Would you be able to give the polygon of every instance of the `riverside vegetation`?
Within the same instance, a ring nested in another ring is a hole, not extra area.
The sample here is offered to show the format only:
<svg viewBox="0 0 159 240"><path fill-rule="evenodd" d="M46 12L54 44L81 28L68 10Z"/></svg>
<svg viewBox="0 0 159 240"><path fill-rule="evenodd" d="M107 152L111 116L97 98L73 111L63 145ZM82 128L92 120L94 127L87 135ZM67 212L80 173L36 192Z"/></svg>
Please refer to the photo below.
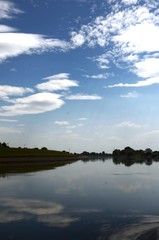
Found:
<svg viewBox="0 0 159 240"><path fill-rule="evenodd" d="M73 154L70 153L65 151L61 151L49 150L45 147L41 148L42 149L34 148L33 149L27 148L14 148L10 147L4 142L0 144L0 176L2 176L6 173L20 172L22 173L27 172L31 172L35 171L52 169L57 167L72 163L79 158Z"/></svg>
<svg viewBox="0 0 159 240"><path fill-rule="evenodd" d="M15 148L9 147L9 145L4 142L2 144L0 141L0 168L5 166L9 167L23 166L27 167L31 165L32 166L39 166L37 167L43 166L47 167L48 166L54 167L56 165L61 165L81 159L87 161L95 159L103 159L112 158L114 163L114 164L118 164L122 163L126 166L130 166L135 163L140 163L140 164L144 163L148 165L151 165L153 161L159 162L159 151L153 151L149 148L142 150L135 150L131 147L127 147L122 150L116 149L111 154L103 152L99 153L93 152L89 152L85 151L79 154L75 153L74 154L66 151L49 150L45 147L40 148L20 148L22 147Z"/></svg>
<svg viewBox="0 0 159 240"><path fill-rule="evenodd" d="M149 148L148 148L144 150L134 150L134 149L130 147L127 147L122 150L116 149L115 149L112 154L113 160L114 163L117 164L123 163L126 166L130 166L134 164L134 163L138 163L140 164L144 163L148 165L150 165L154 162L159 162L159 151L153 151Z"/></svg>

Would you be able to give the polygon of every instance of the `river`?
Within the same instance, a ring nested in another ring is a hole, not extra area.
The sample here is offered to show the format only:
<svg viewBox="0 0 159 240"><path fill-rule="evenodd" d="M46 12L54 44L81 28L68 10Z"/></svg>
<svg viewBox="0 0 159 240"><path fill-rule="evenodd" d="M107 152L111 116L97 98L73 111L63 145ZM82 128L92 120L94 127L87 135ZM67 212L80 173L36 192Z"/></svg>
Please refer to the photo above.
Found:
<svg viewBox="0 0 159 240"><path fill-rule="evenodd" d="M158 234L159 222L159 163L154 163L149 166L145 164L135 164L130 167L121 164L115 165L111 159L104 161L100 160L86 161L88 162L80 161L50 170L34 172L2 174L0 180L0 239L6 240L89 240L144 239L144 236L153 235L150 239L157 239Z"/></svg>

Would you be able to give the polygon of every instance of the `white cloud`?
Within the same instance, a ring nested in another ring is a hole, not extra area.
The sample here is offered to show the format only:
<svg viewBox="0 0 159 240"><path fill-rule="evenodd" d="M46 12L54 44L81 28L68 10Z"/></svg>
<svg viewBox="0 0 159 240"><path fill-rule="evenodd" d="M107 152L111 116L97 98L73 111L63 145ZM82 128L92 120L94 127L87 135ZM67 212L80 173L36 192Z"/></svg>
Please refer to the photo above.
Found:
<svg viewBox="0 0 159 240"><path fill-rule="evenodd" d="M64 79L68 79L70 75L69 73L61 73L53 75L43 78L43 80L51 80Z"/></svg>
<svg viewBox="0 0 159 240"><path fill-rule="evenodd" d="M18 120L10 119L0 119L0 123L1 122L13 123L18 122Z"/></svg>
<svg viewBox="0 0 159 240"><path fill-rule="evenodd" d="M49 39L44 36L36 34L18 33L10 33L6 32L8 33L0 33L0 62L1 62L11 57L16 57L22 54L29 54L38 53L38 54L42 53L46 51L51 51L57 49L64 51L65 51L69 48L69 44L67 42L59 40L60 39Z"/></svg>
<svg viewBox="0 0 159 240"><path fill-rule="evenodd" d="M71 33L72 37L72 40L71 38L74 47L78 47L83 45L85 41L85 37L81 34L77 34L74 32Z"/></svg>
<svg viewBox="0 0 159 240"><path fill-rule="evenodd" d="M83 75L87 78L98 79L106 79L110 76L112 76L112 74L108 73L102 73L104 74L90 75Z"/></svg>
<svg viewBox="0 0 159 240"><path fill-rule="evenodd" d="M127 5L135 4L139 1L137 0L122 0L123 3Z"/></svg>
<svg viewBox="0 0 159 240"><path fill-rule="evenodd" d="M89 119L87 118L83 117L78 119L80 121L85 121Z"/></svg>
<svg viewBox="0 0 159 240"><path fill-rule="evenodd" d="M105 53L99 56L94 57L90 58L90 57L87 58L93 61L97 62L98 67L101 69L108 69L109 68L110 60L109 61L110 56L109 53Z"/></svg>
<svg viewBox="0 0 159 240"><path fill-rule="evenodd" d="M9 97L12 96L21 96L25 94L26 93L30 93L28 92L32 93L33 91L33 89L29 88L18 87L6 85L0 85L0 99L7 100L9 100Z"/></svg>
<svg viewBox="0 0 159 240"><path fill-rule="evenodd" d="M36 88L39 90L46 91L50 91L50 92L54 91L65 90L69 90L70 87L77 87L79 86L77 82L78 81L72 80L69 79L69 74L67 73L63 73L55 75L54 75L44 78L44 80L49 80L47 81L36 85Z"/></svg>
<svg viewBox="0 0 159 240"><path fill-rule="evenodd" d="M95 95L89 95L78 94L74 95L71 95L66 97L66 99L71 100L100 100L103 98L101 96Z"/></svg>
<svg viewBox="0 0 159 240"><path fill-rule="evenodd" d="M63 126L69 125L69 122L67 121L55 121L54 123L58 125Z"/></svg>
<svg viewBox="0 0 159 240"><path fill-rule="evenodd" d="M6 25L0 25L0 62L4 62L7 58L16 57L22 54L30 54L37 53L39 54L48 51L52 51L57 49L63 51L65 51L71 48L70 44L64 41L57 39L48 38L45 36L37 34L22 33L16 32L18 30L14 28ZM12 15L15 14L22 13L22 11L16 8L15 4L10 1L6 0L0 0L0 19L5 19L12 18Z"/></svg>
<svg viewBox="0 0 159 240"><path fill-rule="evenodd" d="M121 98L137 98L138 96L137 92L133 91L135 92L129 92L126 94L120 95Z"/></svg>
<svg viewBox="0 0 159 240"><path fill-rule="evenodd" d="M16 29L8 26L6 25L0 25L0 33L11 32L17 31L16 30Z"/></svg>
<svg viewBox="0 0 159 240"><path fill-rule="evenodd" d="M147 58L142 61L135 63L135 67L136 69L134 70L136 74L140 77L146 78L159 76L159 58Z"/></svg>
<svg viewBox="0 0 159 240"><path fill-rule="evenodd" d="M149 27L149 29L153 35L157 35L152 28L151 23L159 20L153 13L152 14L146 6L132 6L131 8L127 8L123 9L120 3L118 1L117 4L113 4L114 10L110 13L104 16L99 16L94 20L88 24L82 26L79 32L72 32L72 41L74 44L74 40L82 37L82 41L77 41L76 47L83 45L84 43L91 47L98 45L101 47L105 47L113 41L131 42L138 43L142 37L143 41L143 38L140 30L144 30L143 35L148 37L148 30L146 34L146 27ZM137 37L134 37L132 33L139 33L139 38L137 41ZM131 0L131 3L136 1L135 0ZM146 44L148 44L148 40L146 39ZM130 3L130 0L126 1ZM149 39L152 39L151 35ZM150 24L150 26L147 25ZM139 26L139 28L136 27ZM145 43L142 44L145 45Z"/></svg>
<svg viewBox="0 0 159 240"><path fill-rule="evenodd" d="M116 125L116 127L127 128L141 128L141 125L139 125L133 122L129 121L124 121Z"/></svg>
<svg viewBox="0 0 159 240"><path fill-rule="evenodd" d="M104 16L99 16L86 25L81 26L80 30L76 32L72 32L72 41L82 35L82 41L75 44L77 48L85 44L89 47L94 47L99 46L103 48L105 53L104 53L99 56L87 58L97 62L99 68L104 69L111 67L111 63L115 64L117 67L128 68L129 71L135 73L138 77L148 78L157 77L159 74L158 61L159 43L159 20L158 13L159 3L155 1L143 1L143 2L135 0L122 0L125 6L119 1L107 1L110 6L111 12ZM140 82L131 86L137 87L145 85L148 86L152 79L146 79L146 82ZM103 76L101 74L92 76L86 75L86 77L99 78ZM120 84L126 86L128 85Z"/></svg>
<svg viewBox="0 0 159 240"><path fill-rule="evenodd" d="M23 12L17 8L16 8L15 4L10 1L6 0L0 0L0 19L7 19L12 18L13 13L14 14L18 14Z"/></svg>
<svg viewBox="0 0 159 240"><path fill-rule="evenodd" d="M12 105L1 106L0 109L0 116L11 116L29 114L36 114L54 110L61 107L64 103L64 101L60 99L61 95L57 94L50 93L44 92L45 93L40 93L34 94L30 96L22 98L19 98L12 100Z"/></svg>
<svg viewBox="0 0 159 240"><path fill-rule="evenodd" d="M155 77L153 78L149 78L145 80L141 81L139 81L136 83L120 83L107 86L110 88L117 87L142 87L149 86L154 84L158 84L159 82L159 77Z"/></svg>
<svg viewBox="0 0 159 240"><path fill-rule="evenodd" d="M159 44L158 46L159 38L159 26L158 26L153 23L146 22L144 23L145 22L138 24L134 25L120 31L119 35L114 36L113 39L114 42L119 43L121 47L123 52L129 53L133 52L135 53L150 52L159 51Z"/></svg>

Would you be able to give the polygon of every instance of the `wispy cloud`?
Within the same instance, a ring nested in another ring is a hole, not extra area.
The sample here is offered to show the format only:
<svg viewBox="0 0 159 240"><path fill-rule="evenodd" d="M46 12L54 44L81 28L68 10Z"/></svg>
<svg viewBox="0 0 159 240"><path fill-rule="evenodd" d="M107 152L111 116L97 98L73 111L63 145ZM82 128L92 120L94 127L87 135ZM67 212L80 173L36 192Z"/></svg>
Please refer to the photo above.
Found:
<svg viewBox="0 0 159 240"><path fill-rule="evenodd" d="M139 1L137 0L122 0L122 4L123 3L127 5L135 4Z"/></svg>
<svg viewBox="0 0 159 240"><path fill-rule="evenodd" d="M69 88L73 87L77 87L79 86L77 82L78 81L72 80L69 79L69 74L67 73L59 73L61 74L53 75L42 79L45 80L49 80L47 81L36 85L36 87L37 89L43 91L50 91L48 92L63 90L69 90Z"/></svg>
<svg viewBox="0 0 159 240"><path fill-rule="evenodd" d="M0 19L7 19L12 18L14 14L24 13L19 9L18 9L14 3L10 1L6 0L0 0Z"/></svg>
<svg viewBox="0 0 159 240"><path fill-rule="evenodd" d="M101 69L106 69L110 68L109 63L110 65L110 59L109 61L110 54L108 53L104 53L104 54L98 56L90 57L86 58L89 59L95 62L97 62L98 67Z"/></svg>
<svg viewBox="0 0 159 240"><path fill-rule="evenodd" d="M13 123L19 122L17 121L19 120L11 119L6 119L2 118L4 119L0 119L0 122Z"/></svg>
<svg viewBox="0 0 159 240"><path fill-rule="evenodd" d="M16 29L12 27L5 25L0 25L0 49L3 49L3 51L0 51L0 62L4 62L7 58L16 57L22 54L30 54L28 55L35 53L39 54L45 52L52 51L56 49L60 51L66 51L70 48L70 44L66 42L59 39L48 38L45 36L38 34L26 33L22 33L20 32ZM4 0L6 1L0 0L0 19L5 19L12 18L13 14L23 13L22 12L22 11L18 9L15 5L15 4L10 1Z"/></svg>
<svg viewBox="0 0 159 240"><path fill-rule="evenodd" d="M0 52L0 61L2 62L8 58L12 57L16 57L22 54L32 54L36 53L38 54L49 51L54 51L52 50L58 49L64 51L68 50L68 43L65 42L58 39L51 39L47 38L44 36L36 34L22 33L16 33L9 32L5 33L0 33L0 48L3 48L3 51Z"/></svg>
<svg viewBox="0 0 159 240"><path fill-rule="evenodd" d="M141 128L142 126L133 122L129 121L124 121L116 125L116 127L123 128Z"/></svg>
<svg viewBox="0 0 159 240"><path fill-rule="evenodd" d="M158 77L150 78L147 79L142 81L139 81L135 83L121 83L110 85L109 84L108 88L119 87L142 87L149 86L154 84L158 84L159 82L159 75Z"/></svg>
<svg viewBox="0 0 159 240"><path fill-rule="evenodd" d="M86 78L99 79L106 79L114 74L106 73L102 73L104 74L90 75L82 75L85 76Z"/></svg>
<svg viewBox="0 0 159 240"><path fill-rule="evenodd" d="M74 95L71 95L66 97L66 99L71 100L100 100L103 98L101 96L95 95L89 95L78 94Z"/></svg>
<svg viewBox="0 0 159 240"><path fill-rule="evenodd" d="M153 54L159 52L159 20L158 13L159 3L155 1L146 1L141 2L136 0L122 0L122 5L120 1L107 1L110 5L111 11L109 14L99 16L86 25L81 26L80 30L76 32L73 30L71 40L74 47L86 45L90 47L100 46L103 50L102 54L98 56L89 58L90 59L97 62L98 67L102 69L110 68L112 63L116 65L116 67L125 68L127 67L130 72L135 74L139 77L145 78L145 82L140 81L135 84L120 83L113 86L128 86L133 87L148 86L154 83L153 82L158 83L157 79L151 79L159 76L158 64L159 62L159 56ZM102 77L100 75L92 76L87 75L86 77L98 78Z"/></svg>
<svg viewBox="0 0 159 240"><path fill-rule="evenodd" d="M61 126L65 126L69 125L69 122L67 121L55 121L54 123Z"/></svg>
<svg viewBox="0 0 159 240"><path fill-rule="evenodd" d="M84 117L82 117L77 120L81 121L85 121L89 119L85 117Z"/></svg>
<svg viewBox="0 0 159 240"><path fill-rule="evenodd" d="M139 96L137 92L135 91L133 92L129 92L126 94L120 95L121 98L137 98Z"/></svg>

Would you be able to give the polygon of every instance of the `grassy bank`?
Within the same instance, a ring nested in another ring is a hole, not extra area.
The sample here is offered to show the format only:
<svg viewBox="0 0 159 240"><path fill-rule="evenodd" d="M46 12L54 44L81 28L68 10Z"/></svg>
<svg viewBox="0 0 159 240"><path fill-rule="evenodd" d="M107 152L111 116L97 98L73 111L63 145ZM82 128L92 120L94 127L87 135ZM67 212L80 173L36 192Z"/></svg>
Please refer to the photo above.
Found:
<svg viewBox="0 0 159 240"><path fill-rule="evenodd" d="M65 164L73 162L79 159L78 157L73 154L68 153L70 152L60 151L56 151L44 149L40 149L16 148L0 148L0 170L5 169L7 166L7 169L12 168L23 167L21 168L36 167L34 168L40 167L45 168L49 167L50 168L55 167L58 165L65 165Z"/></svg>
<svg viewBox="0 0 159 240"><path fill-rule="evenodd" d="M45 149L41 149L33 148L35 149L23 148L0 148L0 158L20 157L71 157L75 155L68 153L70 152L61 151L49 150Z"/></svg>

